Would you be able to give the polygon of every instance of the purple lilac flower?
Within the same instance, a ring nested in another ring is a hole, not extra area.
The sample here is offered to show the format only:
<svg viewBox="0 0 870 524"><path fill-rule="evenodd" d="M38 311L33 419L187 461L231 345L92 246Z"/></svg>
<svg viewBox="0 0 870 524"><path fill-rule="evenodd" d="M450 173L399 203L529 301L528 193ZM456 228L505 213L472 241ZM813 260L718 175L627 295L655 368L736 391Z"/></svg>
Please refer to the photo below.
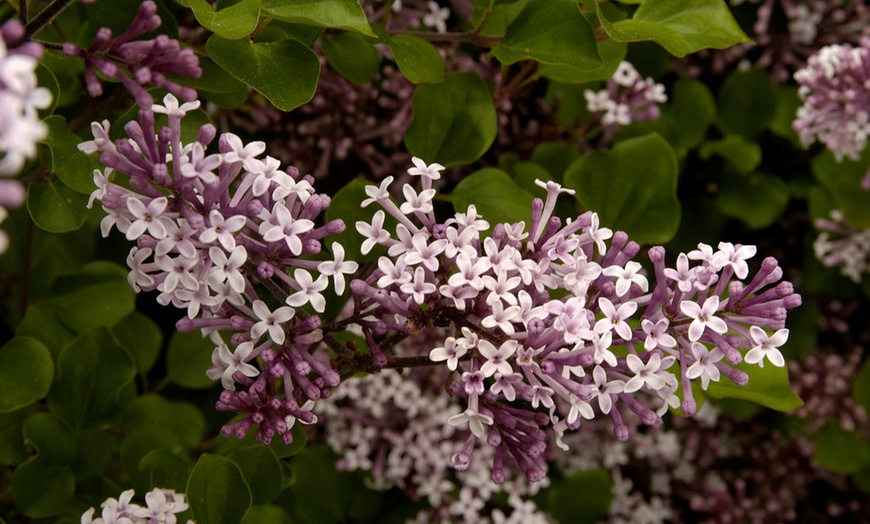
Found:
<svg viewBox="0 0 870 524"><path fill-rule="evenodd" d="M95 508L90 508L81 517L81 524L98 524L146 522L150 524L176 524L177 520L176 514L183 512L189 508L185 495L171 490L156 488L145 495L146 503L145 507L131 502L135 493L132 489L124 491L118 499L110 498L101 504L101 517L94 519ZM193 520L188 520L186 524L194 524Z"/></svg>
<svg viewBox="0 0 870 524"><path fill-rule="evenodd" d="M545 477L542 455L552 434L562 446L561 435L600 415L610 419L615 436L622 441L630 436L622 414L633 413L646 425L657 426L680 390L682 411L690 415L696 411L690 380L699 379L704 389L722 377L745 386L749 376L735 367L760 341L749 333L753 326L765 332L783 329L787 310L801 303L790 282L779 282L783 274L774 258L766 258L750 280L746 260L755 254L754 247L720 243L718 252L703 244L685 258L703 262L682 270L680 279L667 277L663 247L649 249L654 275L649 278L633 264L640 247L622 233L599 227L597 215L588 212L565 224L552 214L558 194L569 191L553 182L539 183L548 190L547 201L534 200L531 224L498 224L487 238L488 225L472 207L443 222L416 201L430 189L435 176L425 169L420 171L421 191L404 188L402 193L416 202L395 204L386 190L392 180L367 188L368 204L375 202L397 219L396 237L368 236L389 250L366 280L353 280L354 311L379 365L389 363L382 333L397 329L408 335L430 328L448 329L442 343L427 353L433 362L447 361L453 379L446 387L467 406L463 412L448 418L449 424L469 429L474 437L513 459L521 471L532 481ZM502 466L493 464L493 479L503 478ZM421 274L429 287L409 285ZM375 230L374 225L356 224L362 234ZM643 330L644 320L660 327Z"/></svg>
<svg viewBox="0 0 870 524"><path fill-rule="evenodd" d="M119 80L130 92L142 107L149 107L151 98L143 86L152 85L163 89L186 101L196 100L197 94L194 89L181 86L165 77L171 75L198 78L202 73L197 56L191 49L181 48L179 42L165 35L160 35L148 40L132 40L158 28L162 22L157 13L157 5L151 0L145 0L140 6L128 29L120 35L114 36L109 28L101 28L87 50L68 42L63 45L63 52L69 56L79 56L85 60L85 79L89 94L94 97L101 96L104 90L96 72L106 77Z"/></svg>
<svg viewBox="0 0 870 524"><path fill-rule="evenodd" d="M851 224L842 212L835 210L831 212L831 220L819 219L815 220L815 227L821 231L813 245L816 257L827 267L839 267L841 274L848 277L858 284L870 267L870 230L862 230Z"/></svg>
<svg viewBox="0 0 870 524"><path fill-rule="evenodd" d="M802 144L807 147L817 140L833 152L838 162L844 157L858 160L867 143L870 132L870 62L870 37L861 40L861 47L854 47L849 44L826 46L809 58L806 67L796 72L794 76L800 87L799 94L804 103L798 110L793 126L800 136ZM862 182L862 187L870 190L870 173Z"/></svg>
<svg viewBox="0 0 870 524"><path fill-rule="evenodd" d="M217 134L211 123L202 126L194 143L183 143L180 124L186 113L199 108L199 101L180 103L171 93L165 96L163 105L152 104L139 110L139 119L125 125L126 139L109 140L109 122L92 124L94 139L78 146L88 154L98 153L106 171L93 173L97 189L91 198L100 200L107 215L100 225L105 236L114 227L137 243L128 257L131 285L138 291L157 291L159 303L185 309L188 315L177 323L179 331L202 330L216 345L208 375L225 386L216 409L240 413L244 417L223 427L222 434L242 437L256 425L256 437L264 443L279 435L287 444L293 439L290 430L294 422L313 423L309 402L326 396L341 379L325 360L315 356L323 337L320 319L303 311L308 306L321 313L324 307L322 292L332 285L338 295L345 290L345 275L355 272L358 264L344 260L344 248L333 241L331 255L325 252L325 238L345 230L341 219L318 226L314 222L330 203L329 197L315 192L310 175L303 176L292 166L285 171L270 157L260 158L266 147L261 141L246 144L230 132L219 136L216 153L207 151ZM118 172L129 177L129 189L110 181ZM168 126L155 130L155 113L167 115ZM234 332L226 344L219 331ZM265 286L272 296L266 297L260 286Z"/></svg>
<svg viewBox="0 0 870 524"><path fill-rule="evenodd" d="M660 110L657 104L666 102L667 98L662 84L658 84L651 78L643 79L629 62L622 61L613 76L607 83L605 89L596 92L588 89L584 91L588 110L599 119L602 128L607 135L611 135L622 127L630 124L635 121L645 121L654 120L660 116Z"/></svg>

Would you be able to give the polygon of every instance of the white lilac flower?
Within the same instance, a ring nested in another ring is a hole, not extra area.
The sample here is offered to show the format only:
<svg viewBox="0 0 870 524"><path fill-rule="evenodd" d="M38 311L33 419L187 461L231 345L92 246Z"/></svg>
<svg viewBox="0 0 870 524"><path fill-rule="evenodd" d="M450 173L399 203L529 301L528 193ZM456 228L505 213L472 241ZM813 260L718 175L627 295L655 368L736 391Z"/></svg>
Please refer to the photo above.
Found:
<svg viewBox="0 0 870 524"><path fill-rule="evenodd" d="M755 345L748 352L745 357L745 361L750 364L757 364L763 368L765 358L778 367L783 367L785 363L784 357L778 348L787 341L789 333L789 329L781 329L776 331L773 335L769 335L762 329L756 326L750 326L750 337Z"/></svg>
<svg viewBox="0 0 870 524"><path fill-rule="evenodd" d="M598 116L603 129L608 135L613 133L620 128L636 121L645 121L654 120L659 118L660 110L657 104L667 102L663 84L656 84L651 78L643 79L629 62L622 61L613 76L607 83L605 89L596 92L588 89L584 91L588 110L594 115Z"/></svg>

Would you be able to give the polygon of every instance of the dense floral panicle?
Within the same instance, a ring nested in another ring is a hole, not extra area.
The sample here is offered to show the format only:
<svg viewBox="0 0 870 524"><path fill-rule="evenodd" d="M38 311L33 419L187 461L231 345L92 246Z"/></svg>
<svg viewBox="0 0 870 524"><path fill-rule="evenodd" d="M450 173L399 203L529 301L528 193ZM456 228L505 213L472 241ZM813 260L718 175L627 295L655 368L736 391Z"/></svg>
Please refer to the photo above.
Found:
<svg viewBox="0 0 870 524"><path fill-rule="evenodd" d="M815 227L821 231L813 245L816 257L827 267L838 267L841 273L857 283L861 281L864 275L870 268L870 230L862 230L851 224L841 212L835 210L831 212L831 220L819 219L815 221Z"/></svg>
<svg viewBox="0 0 870 524"><path fill-rule="evenodd" d="M81 516L81 524L108 524L129 522L133 523L146 522L150 524L176 524L177 520L176 514L186 511L189 507L184 493L177 493L173 490L156 488L145 495L146 507L131 502L135 493L133 489L122 492L118 499L110 498L101 504L101 516L93 519L96 509L92 507ZM188 520L186 524L194 524L193 520Z"/></svg>
<svg viewBox="0 0 870 524"><path fill-rule="evenodd" d="M451 375L450 391L465 403L465 410L446 419L450 425L468 429L474 437L513 459L521 472L534 481L545 476L542 455L552 434L562 446L561 435L596 417L609 418L618 439L629 438L623 414L632 413L647 425L660 425L661 415L676 403L688 415L696 410L690 381L699 380L703 389L724 378L744 386L749 377L735 367L747 357L759 364L785 365L777 348L788 337L784 325L787 310L801 304L790 283L780 282L782 271L775 260L767 257L752 277L746 261L755 255L755 247L720 243L717 250L701 243L698 250L678 256L678 269L666 268L663 247L650 248L651 276L634 260L641 248L625 235L599 226L598 215L588 212L564 224L552 214L558 194L569 191L552 182L539 184L547 190L546 201L534 200L531 224L499 224L491 229L472 207L441 223L423 202L435 197L428 192L436 175L417 166L413 170L420 179L420 192L406 184L401 192L406 202L396 204L388 191L390 178L379 187L369 186L367 205L376 203L397 220L396 234L382 235L383 216L376 215L372 225L359 221L356 228L372 242L388 248L372 275L350 283L360 324L374 352L387 329L398 329L409 335L428 329L446 330L441 343L425 351L433 362L445 362Z"/></svg>
<svg viewBox="0 0 870 524"><path fill-rule="evenodd" d="M584 91L588 110L599 117L602 128L608 134L612 134L622 127L628 125L634 121L647 121L659 118L660 110L657 104L667 102L667 97L662 84L658 84L651 78L644 79L628 61L622 61L613 76L607 83L605 89L596 92L588 89Z"/></svg>
<svg viewBox="0 0 870 524"><path fill-rule="evenodd" d="M78 56L84 58L86 86L90 95L96 97L102 95L103 87L97 74L119 80L131 93L142 107L149 106L150 97L143 86L152 85L163 89L186 101L196 100L197 94L194 89L181 86L165 77L171 75L198 78L202 73L197 55L190 49L181 48L178 41L162 34L148 40L132 40L158 28L162 22L157 13L157 4L151 0L147 0L141 3L136 15L127 30L119 35L113 35L109 28L101 28L91 45L86 50L68 42L63 45L64 53L70 56Z"/></svg>
<svg viewBox="0 0 870 524"><path fill-rule="evenodd" d="M324 310L323 292L332 287L339 296L345 290L345 275L356 272L357 263L344 260L344 248L334 241L328 254L325 239L344 230L341 219L318 225L318 216L329 206L330 198L315 192L312 178L292 168L282 170L278 161L266 155L263 142L245 143L230 132L219 136L216 152L207 150L217 135L212 124L204 124L192 144L181 141L181 122L187 112L199 108L199 101L181 103L170 93L162 102L140 110L139 119L124 126L128 137L113 141L109 137L109 122L92 124L94 139L78 146L84 153L98 153L106 171L93 173L97 188L90 200L99 199L107 215L100 225L105 236L114 227L136 244L128 256L129 282L137 291L157 291L160 304L172 304L188 313L176 326L182 331L200 329L216 343L208 376L221 382L225 389L216 408L246 415L223 428L223 433L243 437L250 429L264 443L279 435L286 443L293 439L290 430L295 422L313 423L309 402L328 395L328 388L336 386L341 378L321 357L314 357L322 337L319 316L310 316L302 309L309 306L318 313ZM129 189L110 181L117 172L129 177ZM166 115L168 126L155 130L155 114ZM273 296L258 295L264 284ZM232 332L228 343L219 332Z"/></svg>
<svg viewBox="0 0 870 524"><path fill-rule="evenodd" d="M834 154L839 162L844 156L856 161L866 146L870 130L870 37L862 39L860 48L847 44L826 46L809 58L806 67L796 72L794 78L800 85L799 94L804 103L798 110L793 126L799 134L805 148L815 141L823 142ZM870 189L870 176L864 182L865 189Z"/></svg>
<svg viewBox="0 0 870 524"><path fill-rule="evenodd" d="M368 471L376 489L400 488L415 497L426 497L430 507L421 511L417 521L428 522L438 519L457 519L464 522L508 522L515 523L546 522L545 517L528 498L547 483L531 483L508 473L503 466L491 472L488 464L495 460L493 448L489 448L472 459L469 450L469 432L444 423L445 419L461 413L462 408L444 394L441 385L445 375L442 369L425 368L402 373L392 370L346 380L335 390L330 398L317 404L317 411L322 417L327 442L340 457L338 465L341 469ZM426 345L433 341L418 337L404 341L396 351L405 352L415 345ZM507 507L500 509L491 502L498 493L507 499ZM464 469L454 470L450 464L463 463ZM511 462L511 457L501 456L497 460ZM506 518L503 509L509 510Z"/></svg>
<svg viewBox="0 0 870 524"><path fill-rule="evenodd" d="M47 108L51 102L51 95L48 89L38 86L35 71L43 52L42 45L33 42L19 43L24 33L24 28L18 21L12 20L5 23L0 30L0 177L13 176L20 172L26 160L36 155L36 143L46 137L48 129L38 116L38 110ZM17 208L24 203L26 192L24 185L16 180L4 180L0 178L0 225L7 218L9 208ZM0 230L0 255L8 249L9 238L5 231Z"/></svg>
<svg viewBox="0 0 870 524"><path fill-rule="evenodd" d="M42 46L36 43L17 44L23 35L24 30L19 22L14 20L5 23L0 30L0 97L0 176L9 176L17 174L22 168L26 159L33 158L36 154L36 143L47 136L48 129L38 115L38 110L47 108L51 102L51 95L48 89L38 86L35 72L38 61L42 55Z"/></svg>

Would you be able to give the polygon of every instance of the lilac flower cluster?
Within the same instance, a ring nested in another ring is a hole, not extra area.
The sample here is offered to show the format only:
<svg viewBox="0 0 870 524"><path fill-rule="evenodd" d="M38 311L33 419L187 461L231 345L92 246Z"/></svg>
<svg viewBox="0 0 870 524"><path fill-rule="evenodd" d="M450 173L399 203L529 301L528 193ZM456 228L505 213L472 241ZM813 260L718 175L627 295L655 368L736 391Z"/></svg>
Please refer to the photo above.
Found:
<svg viewBox="0 0 870 524"><path fill-rule="evenodd" d="M95 508L91 508L82 515L81 524L110 524L114 523L159 524L176 524L177 520L176 514L183 512L188 509L188 504L185 499L185 495L177 493L173 490L156 488L145 495L146 507L130 502L135 494L133 489L123 491L118 499L110 498L101 504L101 517L94 520ZM194 524L193 520L188 520L186 524Z"/></svg>
<svg viewBox="0 0 870 524"><path fill-rule="evenodd" d="M16 45L24 35L24 28L18 21L12 20L4 24L0 30L0 156L0 177L14 176L22 169L25 160L36 156L36 143L47 136L48 129L38 116L38 110L46 108L51 104L51 95L48 89L38 86L35 71L38 61L42 57L43 49L40 44L32 42ZM8 216L7 208L16 208L24 203L26 191L20 181L0 179L0 224ZM0 255L8 249L9 237L0 229Z"/></svg>
<svg viewBox="0 0 870 524"><path fill-rule="evenodd" d="M41 44L29 42L10 49L10 44L20 41L24 33L24 27L17 21L9 21L0 28L0 95L0 151L4 155L0 159L0 176L15 175L20 171L26 159L35 157L36 151L36 143L47 135L47 127L38 116L38 110L47 108L51 102L51 95L48 89L37 86L36 70L37 64L43 53Z"/></svg>
<svg viewBox="0 0 870 524"><path fill-rule="evenodd" d="M815 220L815 227L821 231L813 245L816 257L827 267L839 267L842 274L858 284L870 268L870 230L862 230L851 224L842 212L835 210L830 213L831 220L819 219Z"/></svg>
<svg viewBox="0 0 870 524"><path fill-rule="evenodd" d="M178 41L162 34L148 40L132 40L158 28L163 23L157 14L157 5L151 0L145 0L140 6L133 21L124 33L114 36L109 28L101 28L94 40L86 50L68 42L63 45L65 55L82 57L85 62L85 79L88 92L93 98L103 95L103 87L97 72L105 77L119 80L130 92L142 107L149 107L151 98L143 86L152 85L163 89L186 101L196 100L197 96L195 89L183 87L165 76L170 75L198 78L202 73L197 55L191 50L181 48Z"/></svg>
<svg viewBox="0 0 870 524"><path fill-rule="evenodd" d="M870 130L870 62L870 37L862 40L860 48L847 44L826 46L809 58L806 67L796 72L794 77L800 86L799 94L804 103L798 110L793 126L800 136L802 144L807 147L817 140L831 150L839 162L844 156L856 161L866 146ZM870 177L866 177L861 185L870 190Z"/></svg>
<svg viewBox="0 0 870 524"><path fill-rule="evenodd" d="M130 121L124 128L128 138L111 141L108 121L92 124L94 139L79 146L86 154L99 153L106 172L94 171L97 188L90 200L99 199L107 215L100 225L105 236L113 226L136 244L128 258L130 284L138 291L159 291L158 302L187 310L187 316L176 324L180 332L201 329L216 345L208 375L225 387L216 409L243 414L242 418L223 427L222 434L242 437L257 424L256 437L267 444L277 434L287 443L293 441L290 429L296 420L312 423L311 402L328 394L327 388L339 384L340 377L330 366L312 355L322 337L319 316L306 314L305 306L322 313L325 307L324 291L331 285L339 296L345 291L345 274L356 271L357 263L344 261L344 247L333 241L331 256L324 252L324 237L342 232L346 226L338 219L318 227L314 222L330 203L329 197L315 193L310 175L302 176L292 167L284 171L273 157L260 158L266 147L262 142L245 143L231 132L220 135L217 153L206 150L217 134L212 124L201 125L195 142L183 143L181 132L184 115L200 107L198 101L181 104L169 93L162 104L140 109L138 121ZM129 176L129 189L109 180L113 171ZM156 115L166 115L168 125L156 129ZM220 330L233 332L228 344L220 337ZM261 283L274 297L261 299Z"/></svg>
<svg viewBox="0 0 870 524"><path fill-rule="evenodd" d="M432 522L454 520L465 522L532 523L548 521L529 498L547 483L531 483L522 477L509 479L497 486L490 478L488 464L492 459L492 448L486 448L464 471L455 471L449 467L450 457L465 447L469 432L444 424L444 420L461 412L461 408L446 395L440 387L445 371L439 368L424 368L402 373L392 370L366 376L350 378L337 387L329 399L318 403L316 409L322 420L327 442L342 457L338 465L340 469L370 471L375 489L400 488L416 499L426 497L429 507L418 514L417 522ZM497 493L507 497L507 507L500 507L491 501ZM429 342L418 337L404 341L401 346L408 347Z"/></svg>
<svg viewBox="0 0 870 524"><path fill-rule="evenodd" d="M828 45L849 42L857 43L859 38L870 35L870 7L862 0L764 0L758 8L757 18L754 28L756 45L763 50L755 62L756 67L769 68L773 77L782 81L788 78L789 72L801 67L806 57L812 54L820 47ZM773 28L778 25L774 17L779 13L785 16L786 33L778 34Z"/></svg>
<svg viewBox="0 0 870 524"><path fill-rule="evenodd" d="M572 192L553 182L538 183L548 191L546 201L534 199L531 224L498 224L487 238L488 225L472 207L441 223L434 217L432 185L444 167L415 159L409 174L421 177L420 191L406 183L402 189L404 201L397 205L388 192L392 177L366 189L369 198L362 205L380 204L371 223L357 222L356 228L365 238L363 253L380 244L389 250L369 277L351 282L356 314L377 365L386 365L390 358L381 347L386 332L396 331L410 335L427 328L448 328L448 336L428 355L433 362L444 362L452 373L447 388L465 402L466 410L446 420L451 425L469 428L472 434L465 448L450 459L456 469L468 468L478 439L494 448L492 477L497 483L507 477L505 465L513 462L532 481L545 477L542 456L551 433L562 448L561 435L598 416L609 416L615 436L622 441L630 436L622 412L635 413L646 425L657 426L670 406L692 415L696 408L690 381L699 380L703 390L723 376L740 385L746 385L749 375L735 367L739 363L785 365L779 349L789 334L784 325L787 311L801 303L790 282L779 282L783 274L774 258L766 258L750 281L747 260L755 254L755 247L720 243L717 251L704 244L677 259L676 268L666 267L663 247L648 250L653 270L652 283L635 257L641 248L623 233L599 227L598 216L590 211L565 224L552 214L559 193ZM385 211L398 221L395 232L385 230Z"/></svg>
<svg viewBox="0 0 870 524"><path fill-rule="evenodd" d="M616 71L603 90L595 91L588 89L584 91L588 110L599 119L602 128L606 135L611 135L622 127L630 124L635 121L647 121L657 119L661 113L657 104L667 102L664 85L655 83L652 78L643 78L629 62L623 61L619 65Z"/></svg>

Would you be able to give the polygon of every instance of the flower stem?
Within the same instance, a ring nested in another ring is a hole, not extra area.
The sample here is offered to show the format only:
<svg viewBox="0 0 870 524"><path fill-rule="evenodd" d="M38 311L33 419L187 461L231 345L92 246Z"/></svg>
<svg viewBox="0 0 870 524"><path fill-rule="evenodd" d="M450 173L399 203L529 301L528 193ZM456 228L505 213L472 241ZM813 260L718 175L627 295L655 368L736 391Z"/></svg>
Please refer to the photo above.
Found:
<svg viewBox="0 0 870 524"><path fill-rule="evenodd" d="M55 0L25 25L25 32L24 39L27 40L41 30L47 25L69 5L74 0ZM23 4L27 0L21 0Z"/></svg>

